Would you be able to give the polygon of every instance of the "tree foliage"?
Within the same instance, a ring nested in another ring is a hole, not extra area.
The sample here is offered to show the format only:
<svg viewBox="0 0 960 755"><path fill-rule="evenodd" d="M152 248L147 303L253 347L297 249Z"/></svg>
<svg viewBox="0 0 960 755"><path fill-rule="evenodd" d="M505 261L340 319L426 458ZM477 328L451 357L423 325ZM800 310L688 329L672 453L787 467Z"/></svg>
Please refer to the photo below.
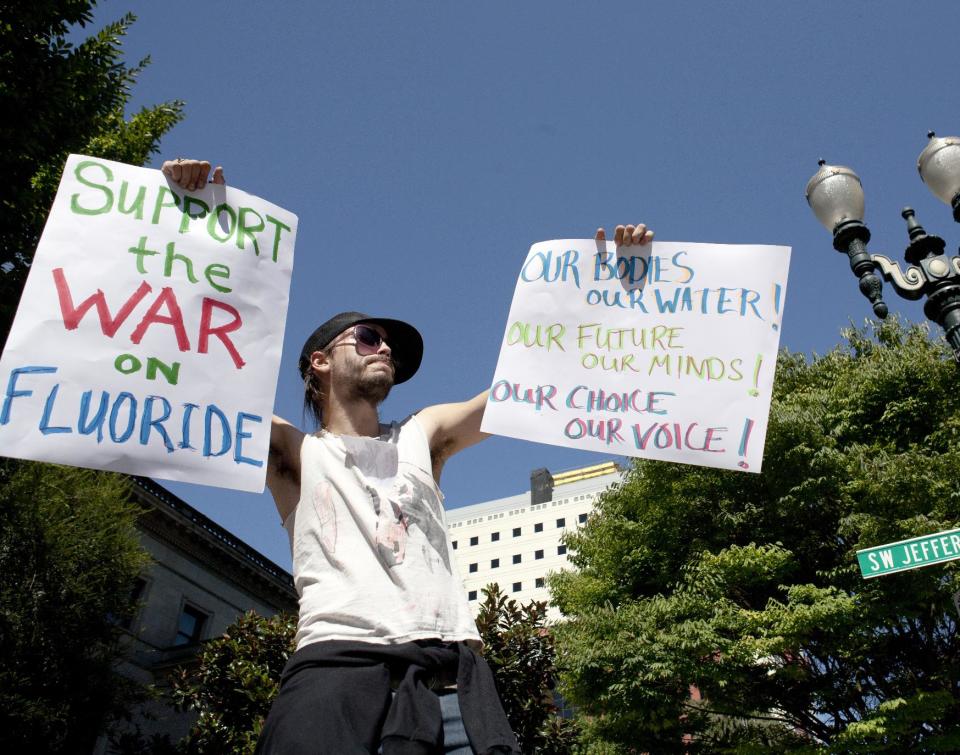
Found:
<svg viewBox="0 0 960 755"><path fill-rule="evenodd" d="M131 615L133 608L130 587L148 559L138 544L134 526L139 509L130 502L129 482L116 475L49 465L10 462L0 465L0 748L3 752L88 753L107 719L120 714L136 692L113 672L119 654L117 622Z"/></svg>
<svg viewBox="0 0 960 755"><path fill-rule="evenodd" d="M130 586L145 562L133 525L137 510L129 503L129 485L119 476L6 460L0 466L0 747L5 752L89 752L95 735L136 696L132 686L112 672L119 655L116 621L132 611ZM165 103L125 117L134 81L147 61L131 67L123 63L120 43L134 16L127 15L76 45L71 40L74 33L91 22L95 0L0 1L0 172L0 345L4 344L66 156L74 151L140 165L156 150L159 138L181 118L181 102Z"/></svg>
<svg viewBox="0 0 960 755"><path fill-rule="evenodd" d="M551 580L554 599L571 620L557 630L563 692L584 712L588 739L608 752L671 751L749 752L767 749L837 752L943 752L960 749L960 645L953 597L960 589L960 561L864 581L857 567L856 550L960 527L960 372L942 344L931 342L926 328L890 322L847 331L845 344L812 361L783 351L779 358L762 475L637 460L621 483L602 496L587 526L567 539L579 572L562 572ZM704 700L691 699L691 686L699 690Z"/></svg>
<svg viewBox="0 0 960 755"><path fill-rule="evenodd" d="M282 671L294 648L296 617L283 613L266 620L251 611L237 620L223 636L205 645L196 668L182 670L174 680L173 698L180 707L198 712L198 720L186 739L179 744L178 751L195 755L248 755L253 752L265 718L279 689ZM486 597L476 622L485 644L484 657L491 666L507 715L525 753L559 755L572 751L578 730L572 722L557 717L552 692L554 669L554 643L545 626L545 603L532 602L522 606L503 595L495 584L484 590Z"/></svg>
<svg viewBox="0 0 960 755"><path fill-rule="evenodd" d="M3 0L0 4L0 110L5 114L0 123L0 200L0 343L4 342L67 155L74 151L141 166L156 150L161 137L182 118L182 103L174 101L142 109L127 119L125 113L135 80L149 60L130 67L122 61L121 39L135 19L130 13L76 45L69 39L74 29L91 23L95 0Z"/></svg>
<svg viewBox="0 0 960 755"><path fill-rule="evenodd" d="M492 670L507 717L524 753L559 754L570 752L579 732L572 721L558 717L553 698L555 659L554 638L546 626L546 602L535 601L522 605L504 595L495 583L483 589L484 597L477 619L478 630L484 643L483 655Z"/></svg>
<svg viewBox="0 0 960 755"><path fill-rule="evenodd" d="M251 611L237 619L221 637L206 644L200 655L198 668L180 671L174 682L173 698L180 707L197 711L198 718L188 736L179 746L182 752L200 755L247 755L253 753L265 719L273 700L278 692L283 669L294 648L296 617L290 614L278 614L267 620Z"/></svg>

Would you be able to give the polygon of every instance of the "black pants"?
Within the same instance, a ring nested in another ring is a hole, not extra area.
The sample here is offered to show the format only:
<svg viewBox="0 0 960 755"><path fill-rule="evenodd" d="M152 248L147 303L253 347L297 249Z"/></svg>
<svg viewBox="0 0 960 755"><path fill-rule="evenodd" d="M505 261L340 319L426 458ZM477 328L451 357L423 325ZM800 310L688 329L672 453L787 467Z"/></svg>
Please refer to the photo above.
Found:
<svg viewBox="0 0 960 755"><path fill-rule="evenodd" d="M327 667L308 669L296 674L283 685L270 711L256 752L280 755L351 755L355 753L376 753L380 744L380 735L391 701L390 674L384 665L364 668L333 668ZM342 690L352 688L366 691L361 705L352 695L343 695ZM383 690L379 695L372 691Z"/></svg>
<svg viewBox="0 0 960 755"><path fill-rule="evenodd" d="M284 671L281 689L266 720L256 751L257 755L348 755L377 752L382 745L384 755L432 755L443 752L443 723L440 702L427 686L437 678L449 681L451 672L456 676L462 719L474 751L481 753L518 753L515 739L504 714L490 672L484 661L466 646L435 643L407 643L391 646L331 641L304 646L291 657Z"/></svg>

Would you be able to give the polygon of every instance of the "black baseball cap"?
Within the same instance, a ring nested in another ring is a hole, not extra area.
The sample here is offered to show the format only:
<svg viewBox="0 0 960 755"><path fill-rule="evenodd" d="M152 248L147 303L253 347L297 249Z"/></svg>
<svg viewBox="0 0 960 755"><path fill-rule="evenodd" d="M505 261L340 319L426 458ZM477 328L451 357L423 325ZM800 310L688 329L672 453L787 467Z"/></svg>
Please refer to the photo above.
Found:
<svg viewBox="0 0 960 755"><path fill-rule="evenodd" d="M298 365L301 377L305 379L310 366L310 356L313 352L324 349L338 335L348 328L358 324L372 324L382 326L387 334L386 341L390 348L395 369L394 384L399 384L411 379L420 367L423 351L423 339L417 329L405 322L393 319L373 317L359 312L352 311L337 314L319 326L307 339L302 349Z"/></svg>

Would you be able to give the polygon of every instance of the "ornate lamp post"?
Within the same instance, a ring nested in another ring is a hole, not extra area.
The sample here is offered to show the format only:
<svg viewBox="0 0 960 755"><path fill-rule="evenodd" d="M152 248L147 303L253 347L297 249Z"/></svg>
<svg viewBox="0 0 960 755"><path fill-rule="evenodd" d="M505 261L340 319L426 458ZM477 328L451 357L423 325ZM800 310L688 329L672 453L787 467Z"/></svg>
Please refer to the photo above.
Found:
<svg viewBox="0 0 960 755"><path fill-rule="evenodd" d="M890 257L866 251L871 233L863 222L864 196L860 179L849 167L829 165L820 159L820 168L806 185L806 198L818 220L832 233L834 249L848 255L852 272L858 277L860 291L871 302L875 315L881 319L887 317L888 309L882 298L882 282L875 272L879 271L901 297L913 300L926 296L924 314L942 327L956 359L960 362L960 257L946 257L944 239L926 233L911 208L905 208L901 216L906 220L909 243L904 253L908 266L904 271ZM923 181L938 198L952 206L954 220L960 224L960 137L936 137L935 132L928 132L929 141L918 159L918 170Z"/></svg>

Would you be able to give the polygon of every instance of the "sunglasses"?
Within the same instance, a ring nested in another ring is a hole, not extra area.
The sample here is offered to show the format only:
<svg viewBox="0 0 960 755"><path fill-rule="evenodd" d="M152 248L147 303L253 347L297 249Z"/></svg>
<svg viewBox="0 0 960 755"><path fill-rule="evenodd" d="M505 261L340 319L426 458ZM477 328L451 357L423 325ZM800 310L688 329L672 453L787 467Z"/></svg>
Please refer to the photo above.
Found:
<svg viewBox="0 0 960 755"><path fill-rule="evenodd" d="M364 356L371 355L377 353L384 340L378 331L371 327L362 324L354 325L353 332L357 353Z"/></svg>

